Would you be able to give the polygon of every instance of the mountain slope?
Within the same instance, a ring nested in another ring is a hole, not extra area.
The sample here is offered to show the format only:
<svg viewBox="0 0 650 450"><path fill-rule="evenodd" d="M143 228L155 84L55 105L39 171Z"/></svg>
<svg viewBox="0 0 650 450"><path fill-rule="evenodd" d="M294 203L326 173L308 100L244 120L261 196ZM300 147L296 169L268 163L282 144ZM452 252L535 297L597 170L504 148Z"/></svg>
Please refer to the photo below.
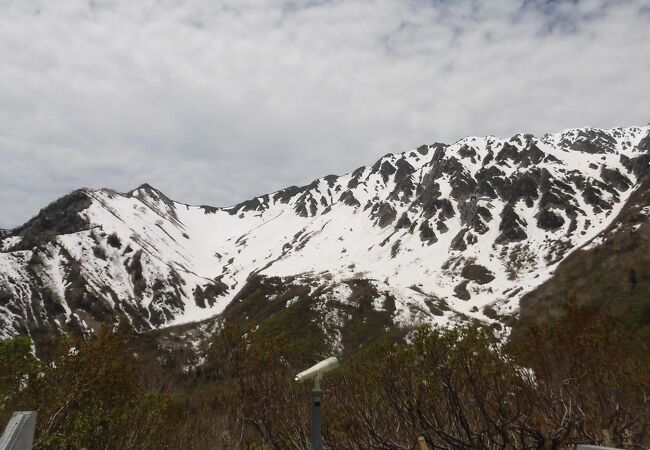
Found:
<svg viewBox="0 0 650 450"><path fill-rule="evenodd" d="M519 299L550 279L559 264L578 248L595 244L622 211L631 195L646 190L650 153L649 127L605 130L583 128L537 137L521 134L506 140L493 137L469 137L452 144L427 145L410 152L386 155L374 164L341 176L329 175L302 187L292 187L226 208L188 205L173 201L147 184L123 195L111 190L79 190L51 204L23 226L0 237L0 332L5 336L67 327L90 332L102 321L117 314L141 330L205 319L223 312L248 320L253 316L286 317L283 326L300 317L317 324L331 346L344 346L351 336L423 321L444 324L457 321L478 320L496 324L518 311ZM291 316L299 308L304 313Z"/></svg>
<svg viewBox="0 0 650 450"><path fill-rule="evenodd" d="M619 319L627 328L645 339L650 335L650 177L646 176L639 188L630 196L625 207L613 222L590 243L571 254L558 266L553 277L523 297L520 304L519 320L515 327L516 331L532 322L563 315L568 304L587 307Z"/></svg>

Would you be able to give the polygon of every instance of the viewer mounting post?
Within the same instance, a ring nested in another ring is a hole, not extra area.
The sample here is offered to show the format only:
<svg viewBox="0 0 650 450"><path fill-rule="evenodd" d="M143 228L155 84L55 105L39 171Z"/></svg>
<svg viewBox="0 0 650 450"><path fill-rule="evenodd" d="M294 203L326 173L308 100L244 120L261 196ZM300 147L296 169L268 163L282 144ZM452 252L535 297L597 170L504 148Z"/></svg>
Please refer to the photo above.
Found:
<svg viewBox="0 0 650 450"><path fill-rule="evenodd" d="M578 445L576 450L622 450L616 448L599 446L587 445Z"/></svg>
<svg viewBox="0 0 650 450"><path fill-rule="evenodd" d="M314 387L312 391L312 417L311 440L311 450L323 450L322 434L321 430L322 418L322 394L320 386L320 382L324 374L339 367L339 360L335 357L331 357L326 359L306 370L298 374L295 378L296 381L301 382L311 378L314 378Z"/></svg>
<svg viewBox="0 0 650 450"><path fill-rule="evenodd" d="M323 448L321 426L322 422L321 407L321 403L322 393L319 384L319 379L318 376L315 380L315 385L312 391L312 416L311 439L311 450L322 450Z"/></svg>

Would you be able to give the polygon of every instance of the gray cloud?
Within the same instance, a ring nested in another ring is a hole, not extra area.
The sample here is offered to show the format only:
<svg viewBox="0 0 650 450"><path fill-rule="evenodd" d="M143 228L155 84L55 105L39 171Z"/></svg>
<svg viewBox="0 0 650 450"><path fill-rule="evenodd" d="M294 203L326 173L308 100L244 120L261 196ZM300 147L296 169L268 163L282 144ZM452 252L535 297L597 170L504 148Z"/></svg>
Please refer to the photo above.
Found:
<svg viewBox="0 0 650 450"><path fill-rule="evenodd" d="M239 0L53 1L0 0L0 226L16 226L56 197L79 187L111 187L124 192L146 180L179 201L200 204L227 205L292 184L302 184L325 174L347 172L386 153L406 150L432 141L454 141L467 135L538 133L585 125L604 127L646 124L649 120L650 88L650 15L645 1L555 1L513 0L467 1L381 0L303 1Z"/></svg>

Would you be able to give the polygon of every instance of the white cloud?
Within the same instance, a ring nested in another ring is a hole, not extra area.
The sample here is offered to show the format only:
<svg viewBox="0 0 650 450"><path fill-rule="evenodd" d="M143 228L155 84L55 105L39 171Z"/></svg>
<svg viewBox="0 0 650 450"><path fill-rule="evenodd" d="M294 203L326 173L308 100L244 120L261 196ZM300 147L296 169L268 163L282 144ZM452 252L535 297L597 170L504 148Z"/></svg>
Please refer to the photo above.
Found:
<svg viewBox="0 0 650 450"><path fill-rule="evenodd" d="M229 204L292 184L303 184L322 174L347 172L386 153L406 150L426 142L455 140L466 135L492 134L506 136L523 131L541 133L576 126L640 125L649 122L650 12L645 1L565 1L503 0L478 1L422 0L265 1L241 0L54 1L0 0L0 226L18 225L55 197L81 186L129 189L147 180L176 199L190 203Z"/></svg>

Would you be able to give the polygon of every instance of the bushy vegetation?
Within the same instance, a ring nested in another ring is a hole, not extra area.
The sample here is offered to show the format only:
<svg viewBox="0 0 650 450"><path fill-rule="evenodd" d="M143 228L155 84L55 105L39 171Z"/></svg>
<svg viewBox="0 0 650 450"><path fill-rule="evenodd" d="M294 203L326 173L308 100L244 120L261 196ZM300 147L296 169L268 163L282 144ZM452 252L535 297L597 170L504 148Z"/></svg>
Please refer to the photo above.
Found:
<svg viewBox="0 0 650 450"><path fill-rule="evenodd" d="M46 358L39 361L31 356L31 342L23 337L3 342L0 348L1 397L0 412L5 423L12 410L36 410L38 414L38 430L35 448L138 448L155 446L155 431L162 427L167 399L145 385L145 375L141 372L140 362L131 349L125 333L105 328L96 339L85 341L77 339L59 338Z"/></svg>
<svg viewBox="0 0 650 450"><path fill-rule="evenodd" d="M503 345L494 338L490 329L470 326L445 330L423 327L416 330L407 344L381 339L346 360L342 369L324 381L324 439L329 449L412 449L422 435L431 449L560 449L586 443L645 449L650 443L648 392L650 388L650 348L610 320L574 308L560 321L531 327L519 333L516 340ZM13 410L34 409L38 411L36 448L60 448L307 449L310 425L309 385L298 385L292 378L303 368L305 354L292 355L292 343L227 324L213 338L204 363L196 368L188 367L186 357L156 348L155 339L108 327L92 339L56 338L40 361L32 357L30 340L22 337L0 343L0 418L4 424Z"/></svg>

